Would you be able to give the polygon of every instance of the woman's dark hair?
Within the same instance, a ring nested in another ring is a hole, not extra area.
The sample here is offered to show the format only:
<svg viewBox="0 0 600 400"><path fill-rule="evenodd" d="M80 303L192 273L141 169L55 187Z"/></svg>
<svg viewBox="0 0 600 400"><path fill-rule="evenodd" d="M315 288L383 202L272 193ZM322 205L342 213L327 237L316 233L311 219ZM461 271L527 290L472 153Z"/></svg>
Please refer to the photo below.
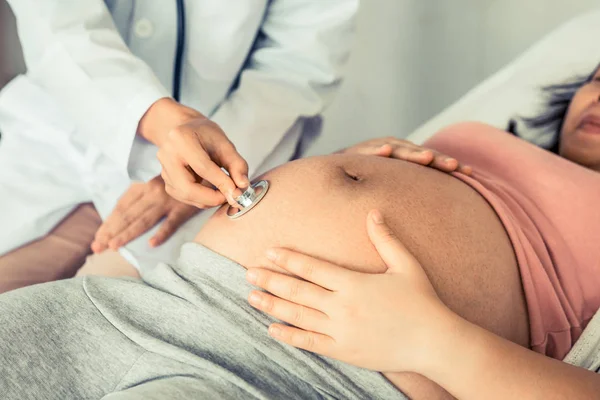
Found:
<svg viewBox="0 0 600 400"><path fill-rule="evenodd" d="M583 86L591 81L600 66L600 64L590 75L576 77L566 82L552 85L546 86L541 89L546 98L545 101L545 110L537 116L529 117L521 117L527 128L534 129L544 128L553 133L553 138L550 143L546 146L548 150L554 153L558 153L560 141L560 132L570 104L577 91ZM516 128L517 124L515 120L511 119L508 126L507 131L517 136L520 136Z"/></svg>

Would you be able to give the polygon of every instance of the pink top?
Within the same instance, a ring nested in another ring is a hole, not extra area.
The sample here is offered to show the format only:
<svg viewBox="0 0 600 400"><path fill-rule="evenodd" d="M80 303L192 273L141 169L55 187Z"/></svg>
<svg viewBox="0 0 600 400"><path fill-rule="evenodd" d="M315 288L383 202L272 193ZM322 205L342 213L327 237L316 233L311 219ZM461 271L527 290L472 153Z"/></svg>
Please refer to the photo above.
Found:
<svg viewBox="0 0 600 400"><path fill-rule="evenodd" d="M456 158L462 163L472 166L474 170L472 178L459 173L453 174L472 187L484 197L497 213L509 236L516 254L528 309L531 349L562 360L600 306L600 173L584 168L517 138L506 132L478 123L464 123L445 128L424 145Z"/></svg>

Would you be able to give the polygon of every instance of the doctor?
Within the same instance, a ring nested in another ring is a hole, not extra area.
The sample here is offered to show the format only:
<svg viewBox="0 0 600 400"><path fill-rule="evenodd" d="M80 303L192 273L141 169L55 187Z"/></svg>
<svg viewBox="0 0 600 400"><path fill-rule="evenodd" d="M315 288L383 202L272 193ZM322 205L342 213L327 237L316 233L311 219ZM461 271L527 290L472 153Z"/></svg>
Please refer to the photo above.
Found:
<svg viewBox="0 0 600 400"><path fill-rule="evenodd" d="M57 0L8 0L16 19L28 72L12 81L0 94L0 222L0 256L44 236L81 204L92 201L103 219L139 206L121 230L140 231L140 221L158 225L123 248L123 255L138 267L174 257L180 244L192 237L205 217L189 219L200 210L228 201L248 185L248 178L299 155L320 128L319 116L341 82L341 69L348 56L353 21L359 0L199 0L195 1ZM117 234L104 225L95 236L94 251L126 244L108 240ZM148 202L163 184L172 197L161 206ZM153 249L177 229L177 233L162 246ZM40 262L53 263L41 254ZM220 167L229 170L230 178Z"/></svg>

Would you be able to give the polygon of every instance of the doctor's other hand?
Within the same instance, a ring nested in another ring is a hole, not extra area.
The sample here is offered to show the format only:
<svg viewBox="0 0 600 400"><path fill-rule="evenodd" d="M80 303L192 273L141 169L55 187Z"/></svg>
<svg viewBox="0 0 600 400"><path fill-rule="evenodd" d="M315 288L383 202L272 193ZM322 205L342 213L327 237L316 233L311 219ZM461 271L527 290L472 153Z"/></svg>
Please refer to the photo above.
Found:
<svg viewBox="0 0 600 400"><path fill-rule="evenodd" d="M167 193L179 201L201 208L210 208L228 202L232 205L237 206L234 198L242 194L242 190L248 187L248 165L220 127L195 110L184 106L171 99L163 98L154 103L140 121L138 128L141 135L157 145L159 149L157 155L162 167L162 176L166 186ZM200 184L202 181L210 182L215 188ZM229 177L221 168L228 170Z"/></svg>
<svg viewBox="0 0 600 400"><path fill-rule="evenodd" d="M252 291L248 299L251 305L293 326L275 323L270 326L269 333L274 338L290 345L343 361L361 367L383 372L419 371L430 356L431 349L437 337L454 328L457 318L440 300L420 264L407 250L385 223L380 212L372 210L367 217L367 229L370 238L388 268L385 273L377 274L360 273L286 249L271 249L267 256L273 263L299 278L261 268L250 268L246 274L249 282L269 292Z"/></svg>
<svg viewBox="0 0 600 400"><path fill-rule="evenodd" d="M415 144L409 141L391 137L385 137L369 140L339 151L342 154L358 154L371 155L394 158L415 163L426 166L430 166L443 172L452 172L456 171L471 176L472 170L471 166L462 165L454 158L445 155L433 150Z"/></svg>
<svg viewBox="0 0 600 400"><path fill-rule="evenodd" d="M186 204L174 199L166 193L164 183L160 175L145 183L134 183L119 200L114 210L98 229L91 247L94 253L100 253L107 249L116 250L137 238L155 226L160 222L160 227L148 242L151 247L157 247L166 241L178 228L201 210L195 206Z"/></svg>

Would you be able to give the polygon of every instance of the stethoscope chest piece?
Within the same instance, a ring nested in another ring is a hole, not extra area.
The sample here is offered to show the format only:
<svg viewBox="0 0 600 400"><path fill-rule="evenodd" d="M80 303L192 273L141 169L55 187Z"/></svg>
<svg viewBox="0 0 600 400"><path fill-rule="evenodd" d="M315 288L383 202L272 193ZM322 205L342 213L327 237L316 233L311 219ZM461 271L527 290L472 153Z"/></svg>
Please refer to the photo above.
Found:
<svg viewBox="0 0 600 400"><path fill-rule="evenodd" d="M242 208L240 209L230 206L227 211L227 214L230 219L236 219L242 216L248 212L260 202L267 192L269 188L269 183L265 180L261 180L249 186L247 190L235 199L236 201Z"/></svg>

